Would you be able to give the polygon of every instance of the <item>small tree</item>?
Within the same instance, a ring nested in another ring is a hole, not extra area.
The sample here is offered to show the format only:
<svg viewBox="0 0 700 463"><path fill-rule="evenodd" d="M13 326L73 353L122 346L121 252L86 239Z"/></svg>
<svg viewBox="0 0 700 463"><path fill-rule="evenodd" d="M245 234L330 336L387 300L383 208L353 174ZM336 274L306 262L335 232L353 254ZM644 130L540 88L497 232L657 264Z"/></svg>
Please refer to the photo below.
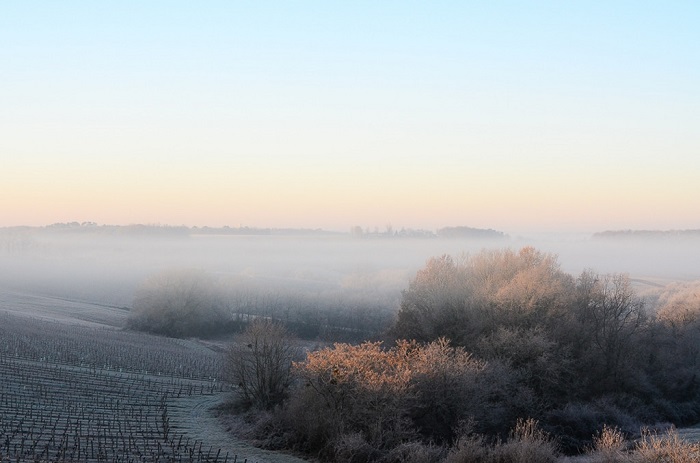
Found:
<svg viewBox="0 0 700 463"><path fill-rule="evenodd" d="M290 369L293 361L299 354L299 350L292 342L286 330L281 324L265 319L259 319L252 322L245 331L229 349L227 365L229 376L232 382L237 385L243 404L263 409L270 409L279 404L284 400L291 381Z"/></svg>

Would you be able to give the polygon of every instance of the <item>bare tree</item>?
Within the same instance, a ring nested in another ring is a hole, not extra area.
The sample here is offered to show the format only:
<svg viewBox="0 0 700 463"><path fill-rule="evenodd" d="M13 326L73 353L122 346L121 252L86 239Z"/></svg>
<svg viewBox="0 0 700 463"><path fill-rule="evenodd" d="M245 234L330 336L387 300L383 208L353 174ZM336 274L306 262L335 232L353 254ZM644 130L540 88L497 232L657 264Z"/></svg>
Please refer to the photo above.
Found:
<svg viewBox="0 0 700 463"><path fill-rule="evenodd" d="M251 323L245 331L229 349L227 362L228 374L232 382L237 385L242 401L246 405L264 409L270 409L279 404L284 400L291 381L290 369L293 361L299 354L299 348L295 346L286 330L281 324L265 319L257 319Z"/></svg>
<svg viewBox="0 0 700 463"><path fill-rule="evenodd" d="M595 363L601 370L603 378L598 378L608 385L620 385L626 365L631 359L634 338L641 330L646 319L643 300L635 295L628 276L624 274L616 274L600 276L587 270L579 277L579 290L581 298L579 317L594 354L598 359Z"/></svg>

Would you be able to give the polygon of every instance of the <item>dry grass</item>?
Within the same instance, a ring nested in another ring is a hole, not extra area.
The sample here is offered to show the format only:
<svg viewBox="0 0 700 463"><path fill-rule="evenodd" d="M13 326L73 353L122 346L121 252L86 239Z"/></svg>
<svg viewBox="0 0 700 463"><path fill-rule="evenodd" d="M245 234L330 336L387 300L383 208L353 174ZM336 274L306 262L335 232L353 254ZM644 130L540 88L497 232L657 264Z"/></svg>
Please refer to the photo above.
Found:
<svg viewBox="0 0 700 463"><path fill-rule="evenodd" d="M454 450L447 457L444 463L553 463L557 461L558 454L556 446L552 439L544 432L539 429L537 421L529 419L527 420L519 420L507 441L492 446L487 444L481 437L475 436L461 439Z"/></svg>
<svg viewBox="0 0 700 463"><path fill-rule="evenodd" d="M599 435L594 437L593 442L593 449L590 462L599 463L620 463L628 461L626 450L627 444L623 434L618 428L612 428L605 425Z"/></svg>
<svg viewBox="0 0 700 463"><path fill-rule="evenodd" d="M696 440L687 439L689 436L697 439L698 435L686 430L681 434L673 428L661 434L647 430L642 430L642 437L630 448L629 444L617 429L605 427L600 435L594 438L594 447L588 454L576 457L562 457L557 463L700 463L700 443Z"/></svg>
<svg viewBox="0 0 700 463"><path fill-rule="evenodd" d="M674 428L661 435L645 430L637 444L634 452L630 461L636 463L696 463L700 461L700 443L687 441L680 437L678 433Z"/></svg>

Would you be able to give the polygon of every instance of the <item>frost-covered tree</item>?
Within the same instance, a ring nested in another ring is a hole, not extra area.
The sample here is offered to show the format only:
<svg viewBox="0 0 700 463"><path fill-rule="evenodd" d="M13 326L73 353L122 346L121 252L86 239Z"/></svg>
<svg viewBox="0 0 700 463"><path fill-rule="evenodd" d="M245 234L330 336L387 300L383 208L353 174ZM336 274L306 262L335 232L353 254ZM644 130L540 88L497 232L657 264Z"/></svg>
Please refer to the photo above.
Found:
<svg viewBox="0 0 700 463"><path fill-rule="evenodd" d="M561 270L555 256L538 251L530 247L526 247L517 252L509 249L484 251L457 261L449 256L430 259L424 268L420 270L403 295L395 329L397 337L429 341L445 336L457 344L472 348L480 336L491 332L501 326L533 328L542 325L556 324L558 319L564 316L573 299L574 291L574 279Z"/></svg>

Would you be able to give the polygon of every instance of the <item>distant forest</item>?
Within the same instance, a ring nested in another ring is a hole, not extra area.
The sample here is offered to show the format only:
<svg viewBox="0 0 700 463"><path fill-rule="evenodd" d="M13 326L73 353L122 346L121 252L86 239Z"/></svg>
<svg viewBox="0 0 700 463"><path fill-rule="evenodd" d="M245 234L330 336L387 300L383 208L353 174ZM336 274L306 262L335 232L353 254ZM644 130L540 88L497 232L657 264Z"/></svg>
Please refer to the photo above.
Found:
<svg viewBox="0 0 700 463"><path fill-rule="evenodd" d="M102 225L92 222L66 222L40 227L21 226L0 228L0 234L6 235L14 233L30 232L39 233L71 233L108 235L163 236L220 235L289 235L293 236L312 235L331 235L338 236L350 234L353 238L440 238L501 239L509 237L503 232L491 229L484 229L465 226L444 227L434 231L422 229L402 228L395 231L390 225L384 229L355 226L350 229L348 233L327 230L319 228L269 228L244 226L232 227L228 226L218 227L176 226L156 224Z"/></svg>
<svg viewBox="0 0 700 463"><path fill-rule="evenodd" d="M688 229L686 230L617 230L600 232L593 234L593 239L656 239L695 239L700 238L700 229Z"/></svg>
<svg viewBox="0 0 700 463"><path fill-rule="evenodd" d="M151 224L110 225L91 222L65 222L42 226L22 226L0 227L0 236L7 236L24 232L43 233L78 233L112 235L160 236L167 235L176 236L205 235L332 235L336 236L349 235L355 238L433 238L456 239L505 239L510 236L505 232L489 228L479 228L467 226L448 226L432 230L413 228L394 229L390 224L381 229L377 227L363 227L355 224L347 233L319 228L295 228L291 227L273 228L241 225L237 227L226 226L218 227ZM700 229L644 230L624 229L626 230L608 230L592 233L591 238L596 240L607 239L693 239L700 238Z"/></svg>

